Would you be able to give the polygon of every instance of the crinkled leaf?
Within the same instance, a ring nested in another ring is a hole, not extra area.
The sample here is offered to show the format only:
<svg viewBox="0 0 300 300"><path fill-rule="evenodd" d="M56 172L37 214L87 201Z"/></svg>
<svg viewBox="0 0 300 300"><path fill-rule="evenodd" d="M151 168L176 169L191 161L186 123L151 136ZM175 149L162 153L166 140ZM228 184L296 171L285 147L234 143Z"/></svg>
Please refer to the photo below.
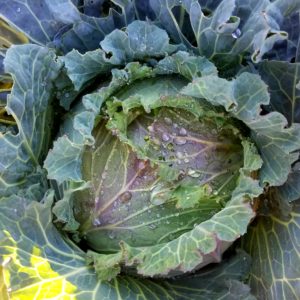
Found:
<svg viewBox="0 0 300 300"><path fill-rule="evenodd" d="M243 246L250 254L253 259L249 283L254 294L260 299L272 300L275 299L288 299L295 300L299 299L300 291L300 237L299 225L300 223L300 204L297 200L288 218L276 217L272 215L264 216L258 218L249 229L248 233L243 240Z"/></svg>
<svg viewBox="0 0 300 300"><path fill-rule="evenodd" d="M291 62L293 61L298 62L300 61L300 13L296 11L284 19L282 25L282 29L288 33L288 39L280 42L276 42L273 49L264 56L264 58L272 60L284 61Z"/></svg>
<svg viewBox="0 0 300 300"><path fill-rule="evenodd" d="M191 80L196 77L211 75L217 75L218 71L214 64L204 57L194 56L187 52L179 51L178 52L159 61L156 67L157 71L157 74L165 74L163 75L170 74L178 73L180 74L189 80Z"/></svg>
<svg viewBox="0 0 300 300"><path fill-rule="evenodd" d="M100 43L102 48L106 53L110 53L111 55L110 61L116 64L123 64L135 60L142 60L148 58L159 58L176 51L178 47L170 44L169 37L165 30L163 30L158 27L147 22L139 21L134 21L126 28L126 32L120 30L116 30L106 36L104 40Z"/></svg>
<svg viewBox="0 0 300 300"><path fill-rule="evenodd" d="M53 82L56 78L62 65L55 61L55 55L53 51L34 45L12 46L8 51L5 60L5 67L7 72L11 74L14 81L13 88L7 102L7 110L13 117L17 124L18 130L17 134L10 132L3 134L0 133L0 192L6 194L15 190L29 179L34 180L29 175L36 172L39 168L40 162L47 151L50 137L52 109L50 107L50 103L54 95L53 90ZM30 182L29 185L34 183Z"/></svg>
<svg viewBox="0 0 300 300"><path fill-rule="evenodd" d="M26 34L34 43L45 45L49 43L61 49L66 53L75 48L82 52L95 49L99 46L99 42L109 33L115 29L125 26L134 20L134 13L132 4L128 1L118 1L117 4L123 11L119 13L112 9L108 16L96 18L79 12L78 8L73 4L71 0L46 0L31 1L27 0L21 1L13 0L9 2L2 0L0 2L1 10L0 15L15 27Z"/></svg>
<svg viewBox="0 0 300 300"><path fill-rule="evenodd" d="M230 81L214 76L207 76L196 79L182 91L184 94L200 98L204 98L215 105L222 105L235 117L241 120L251 129L253 138L261 154L264 163L260 172L260 180L271 185L282 185L286 180L291 169L291 163L295 156L292 152L299 149L300 143L300 129L298 124L294 124L287 129L287 121L285 117L278 112L274 112L264 115L260 114L262 105L268 105L270 99L265 83L256 75L248 73L243 73L235 79Z"/></svg>
<svg viewBox="0 0 300 300"><path fill-rule="evenodd" d="M98 75L102 74L106 74L112 68L112 64L105 57L105 52L99 49L88 52L84 54L80 54L77 50L70 51L67 55L62 57L61 59L64 63L67 70L68 75L72 81L76 91L78 91L89 81L94 78Z"/></svg>
<svg viewBox="0 0 300 300"><path fill-rule="evenodd" d="M234 65L238 65L245 54L250 54L254 62L260 61L263 55L273 48L275 42L286 39L287 35L280 27L283 17L289 14L294 9L298 9L295 5L295 1L276 1L272 3L267 0L260 1L244 0L235 1L235 0L214 1L202 2L191 0L179 1L181 0L151 0L150 4L161 27L165 29L176 42L182 42L202 55L214 60L224 73L228 73L230 68Z"/></svg>
<svg viewBox="0 0 300 300"><path fill-rule="evenodd" d="M162 57L175 51L178 47L170 44L169 39L165 31L153 25L139 21L135 21L128 26L126 32L120 30L116 30L106 36L101 43L103 50L99 49L81 54L76 50L72 51L59 59L64 63L66 70L67 78L61 76L58 86L60 91L58 96L61 100L62 105L67 108L83 89L96 80L98 75L107 75L113 67L124 65L129 61L137 59L146 59L149 57ZM202 62L203 66L201 69L213 69L213 65L203 59L198 64ZM71 82L67 79L70 78Z"/></svg>

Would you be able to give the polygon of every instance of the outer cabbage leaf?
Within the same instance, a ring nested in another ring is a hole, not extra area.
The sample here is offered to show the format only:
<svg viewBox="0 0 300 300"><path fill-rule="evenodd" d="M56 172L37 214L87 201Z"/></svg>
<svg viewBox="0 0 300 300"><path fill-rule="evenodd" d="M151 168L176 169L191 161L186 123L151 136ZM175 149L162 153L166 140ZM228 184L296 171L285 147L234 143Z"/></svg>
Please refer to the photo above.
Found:
<svg viewBox="0 0 300 300"><path fill-rule="evenodd" d="M226 73L232 65L239 64L245 55L251 55L253 61L256 62L260 61L264 54L271 50L276 42L287 39L287 33L281 30L282 20L294 11L299 10L299 4L294 1L276 1L272 2L267 0L260 1L246 0L215 1L175 0L150 0L149 2L161 27L165 29L176 42L182 42L189 47L198 53L211 59Z"/></svg>
<svg viewBox="0 0 300 300"><path fill-rule="evenodd" d="M0 213L0 227L2 231L0 241L0 251L2 263L0 282L4 280L6 288L0 290L5 299L7 292L12 299L50 299L54 297L62 299L135 299L206 299L210 297L216 299L253 299L247 286L242 283L245 278L250 266L250 259L246 254L241 252L235 257L221 265L198 275L179 280L161 281L142 279L137 279L130 277L119 277L109 282L99 281L92 267L86 265L85 253L76 246L65 239L52 223L51 210L53 195L50 193L43 203L32 202L28 207L29 200L23 197L11 196L10 198L2 199Z"/></svg>
<svg viewBox="0 0 300 300"><path fill-rule="evenodd" d="M264 56L264 59L283 61L294 62L300 62L300 15L299 11L296 11L283 20L282 26L282 30L286 31L288 34L288 39L280 42L276 42L273 49Z"/></svg>
<svg viewBox="0 0 300 300"><path fill-rule="evenodd" d="M61 102L62 106L68 109L70 105L82 90L93 83L97 75L105 75L110 71L113 66L121 66L134 59L147 59L152 56L154 58L162 57L168 53L168 55L181 48L170 44L169 38L165 32L157 27L140 21L135 21L126 28L126 32L120 30L116 30L112 33L107 35L101 43L102 48L82 54L75 49L59 59L64 63L65 68L65 72L60 78L58 86L59 91L57 95ZM156 38L156 44L153 45L153 38Z"/></svg>
<svg viewBox="0 0 300 300"><path fill-rule="evenodd" d="M268 86L270 93L271 98L270 102L270 106L267 107L267 109L273 111L277 111L283 114L288 120L289 124L296 123L300 123L300 89L296 87L300 80L300 63L292 63L281 61L264 61L258 65L258 71L262 78Z"/></svg>
<svg viewBox="0 0 300 300"><path fill-rule="evenodd" d="M0 18L0 123L9 124L14 124L13 119L7 116L4 107L6 104L7 96L9 93L12 85L12 81L9 75L4 73L4 65L3 63L6 51L11 45L15 44L19 44L28 43L28 39L25 35L9 26L5 21Z"/></svg>
<svg viewBox="0 0 300 300"><path fill-rule="evenodd" d="M249 282L254 293L258 299L265 299L269 300L278 299L288 299L295 300L299 299L300 291L300 223L300 202L296 201L289 217L275 216L271 214L266 216L262 216L257 219L249 229L247 236L243 240L243 246L250 254L254 258Z"/></svg>
<svg viewBox="0 0 300 300"><path fill-rule="evenodd" d="M84 14L80 13L78 9L71 0L54 1L50 0L40 0L36 1L26 0L19 1L15 0L9 2L2 0L0 2L1 10L0 14L7 22L12 23L14 27L23 32L28 36L30 40L37 44L44 45L48 44L57 47L66 53L74 48L82 52L95 49L99 46L99 43L105 36L116 28L120 28L127 25L134 20L134 14L132 4L128 1L114 1L122 10L121 14L112 9L108 16L97 18Z"/></svg>
<svg viewBox="0 0 300 300"><path fill-rule="evenodd" d="M11 130L5 133L0 133L0 195L4 194L15 193L23 184L32 185L37 182L45 183L41 179L40 164L48 149L51 125L51 112L50 103L54 95L54 82L61 68L61 64L55 61L55 53L51 50L34 45L24 45L20 46L13 46L8 51L5 60L5 66L6 72L10 73L14 81L13 89L7 101L6 111L12 115L17 124L18 132L14 134Z"/></svg>
<svg viewBox="0 0 300 300"><path fill-rule="evenodd" d="M297 84L300 80L300 67L299 63L292 63L281 61L264 61L258 65L258 71L262 78L268 85L271 97L270 104L264 109L271 111L277 111L282 113L287 119L289 124L300 122L300 91L297 87ZM300 179L297 164L291 172L286 183L282 186L277 188L272 194L278 196L272 199L278 202L281 208L281 212L284 214L288 214L288 207L290 202L300 198L300 192L298 189L298 183Z"/></svg>

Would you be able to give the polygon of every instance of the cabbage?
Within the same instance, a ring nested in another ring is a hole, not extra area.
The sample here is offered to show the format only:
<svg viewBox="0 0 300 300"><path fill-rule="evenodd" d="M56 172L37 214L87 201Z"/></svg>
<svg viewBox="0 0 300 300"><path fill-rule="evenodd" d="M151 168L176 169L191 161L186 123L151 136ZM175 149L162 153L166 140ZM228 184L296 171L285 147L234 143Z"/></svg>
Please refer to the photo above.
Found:
<svg viewBox="0 0 300 300"><path fill-rule="evenodd" d="M0 262L0 295L4 299L271 299L299 299L299 294L299 177L298 163L300 146L298 44L299 6L298 1L157 1L68 1L0 1L0 15L5 21L0 22L0 35L9 49L3 49L3 70L0 75Z"/></svg>

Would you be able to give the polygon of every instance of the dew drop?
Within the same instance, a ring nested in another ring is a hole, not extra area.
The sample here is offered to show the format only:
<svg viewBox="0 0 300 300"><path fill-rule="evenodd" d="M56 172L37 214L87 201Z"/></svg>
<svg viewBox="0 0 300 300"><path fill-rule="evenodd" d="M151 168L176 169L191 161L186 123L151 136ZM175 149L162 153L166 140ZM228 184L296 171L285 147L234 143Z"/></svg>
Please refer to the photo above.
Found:
<svg viewBox="0 0 300 300"><path fill-rule="evenodd" d="M170 138L168 134L167 133L163 133L162 136L162 140L166 142L170 140Z"/></svg>
<svg viewBox="0 0 300 300"><path fill-rule="evenodd" d="M112 232L111 231L108 235L108 236L110 239L114 239L115 238L115 234Z"/></svg>
<svg viewBox="0 0 300 300"><path fill-rule="evenodd" d="M240 37L241 35L241 31L238 27L232 34L232 37L236 39Z"/></svg>
<svg viewBox="0 0 300 300"><path fill-rule="evenodd" d="M154 230L156 227L156 225L154 224L149 224L148 227L152 230Z"/></svg>
<svg viewBox="0 0 300 300"><path fill-rule="evenodd" d="M19 6L17 9L18 14L19 13L21 12L21 8Z"/></svg>
<svg viewBox="0 0 300 300"><path fill-rule="evenodd" d="M172 120L170 118L166 117L165 116L164 120L167 125L172 125Z"/></svg>
<svg viewBox="0 0 300 300"><path fill-rule="evenodd" d="M123 203L127 203L132 197L132 193L128 191L127 191L123 193L122 193L119 198L121 199L119 200Z"/></svg>
<svg viewBox="0 0 300 300"><path fill-rule="evenodd" d="M100 226L101 224L101 223L100 219L96 218L95 220L94 218L93 225L96 226Z"/></svg>
<svg viewBox="0 0 300 300"><path fill-rule="evenodd" d="M189 169L188 171L188 175L194 178L196 178L200 177L201 174L198 172L192 169Z"/></svg>
<svg viewBox="0 0 300 300"><path fill-rule="evenodd" d="M184 162L187 163L189 163L189 159L188 158L184 158Z"/></svg>
<svg viewBox="0 0 300 300"><path fill-rule="evenodd" d="M176 151L176 156L178 159L182 159L184 157L183 153L178 151L177 153Z"/></svg>
<svg viewBox="0 0 300 300"><path fill-rule="evenodd" d="M156 138L154 138L152 139L153 143L157 146L160 146L161 144L160 140Z"/></svg>
<svg viewBox="0 0 300 300"><path fill-rule="evenodd" d="M152 133L155 131L153 126L149 125L151 126L148 126L148 128L149 132L153 132Z"/></svg>
<svg viewBox="0 0 300 300"><path fill-rule="evenodd" d="M187 130L184 128L180 128L179 133L179 135L184 136L188 135L187 134Z"/></svg>
<svg viewBox="0 0 300 300"><path fill-rule="evenodd" d="M178 137L174 138L174 143L178 145L182 145L186 144L186 139Z"/></svg>

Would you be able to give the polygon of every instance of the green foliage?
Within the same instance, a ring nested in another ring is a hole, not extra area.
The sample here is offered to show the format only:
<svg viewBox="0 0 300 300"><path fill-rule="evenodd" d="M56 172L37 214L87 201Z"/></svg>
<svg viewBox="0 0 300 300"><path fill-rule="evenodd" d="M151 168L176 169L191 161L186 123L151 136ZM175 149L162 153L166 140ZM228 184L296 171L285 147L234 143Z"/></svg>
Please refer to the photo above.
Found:
<svg viewBox="0 0 300 300"><path fill-rule="evenodd" d="M296 299L300 298L299 223L300 173L298 164L300 144L299 111L299 1L207 0L146 0L82 1L70 0L0 1L0 41L0 299L220 299ZM29 44L7 47L20 41Z"/></svg>

